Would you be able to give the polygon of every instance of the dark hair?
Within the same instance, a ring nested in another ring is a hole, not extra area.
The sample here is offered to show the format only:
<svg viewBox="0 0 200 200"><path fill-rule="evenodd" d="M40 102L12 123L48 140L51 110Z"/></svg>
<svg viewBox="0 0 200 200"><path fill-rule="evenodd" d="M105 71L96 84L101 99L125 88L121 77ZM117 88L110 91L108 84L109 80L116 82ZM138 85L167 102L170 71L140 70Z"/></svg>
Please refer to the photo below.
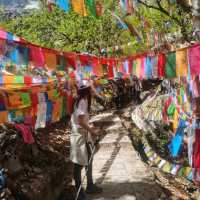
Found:
<svg viewBox="0 0 200 200"><path fill-rule="evenodd" d="M92 100L91 92L91 88L90 87L84 88L83 89L77 90L77 95L76 104L75 104L77 108L81 99L87 99L88 101L88 112L90 112L91 106L91 98Z"/></svg>

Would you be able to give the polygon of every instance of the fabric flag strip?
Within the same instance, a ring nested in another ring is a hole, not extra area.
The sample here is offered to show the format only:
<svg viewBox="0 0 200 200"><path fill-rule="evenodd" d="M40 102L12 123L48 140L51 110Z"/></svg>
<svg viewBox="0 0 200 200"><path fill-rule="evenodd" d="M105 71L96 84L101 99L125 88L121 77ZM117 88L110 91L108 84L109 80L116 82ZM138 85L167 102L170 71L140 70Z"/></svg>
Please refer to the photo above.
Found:
<svg viewBox="0 0 200 200"><path fill-rule="evenodd" d="M187 50L185 49L181 50L176 51L176 75L179 76L183 77L187 77L188 71L188 67L187 54Z"/></svg>
<svg viewBox="0 0 200 200"><path fill-rule="evenodd" d="M165 73L167 78L175 78L176 76L176 54L173 52L171 52L167 54L166 57L166 64Z"/></svg>
<svg viewBox="0 0 200 200"><path fill-rule="evenodd" d="M48 69L52 70L56 69L57 65L57 59L55 54L47 52L45 52L45 61L48 68Z"/></svg>
<svg viewBox="0 0 200 200"><path fill-rule="evenodd" d="M189 48L189 60L190 68L190 72L192 76L195 76L200 74L200 66L199 68L200 64L200 45L198 46Z"/></svg>
<svg viewBox="0 0 200 200"><path fill-rule="evenodd" d="M71 2L72 6L74 11L75 12L81 15L86 16L87 16L87 14L85 2L84 0L74 0L72 1Z"/></svg>
<svg viewBox="0 0 200 200"><path fill-rule="evenodd" d="M173 138L171 144L169 145L169 149L173 157L176 157L180 152L180 150L182 145L184 134L184 129L186 126L185 127L185 122L184 120L180 120L178 129L177 130L175 137Z"/></svg>
<svg viewBox="0 0 200 200"><path fill-rule="evenodd" d="M165 77L165 71L166 59L165 54L161 53L158 55L158 76L162 78Z"/></svg>
<svg viewBox="0 0 200 200"><path fill-rule="evenodd" d="M30 51L31 55L31 60L34 64L36 67L44 67L45 63L44 53L43 52L41 48L36 47L32 46L31 48L30 46L31 53Z"/></svg>
<svg viewBox="0 0 200 200"><path fill-rule="evenodd" d="M94 0L86 0L86 2L88 13L89 14L95 17L96 17L95 3Z"/></svg>
<svg viewBox="0 0 200 200"><path fill-rule="evenodd" d="M68 12L70 9L70 4L69 0L57 0L55 1L56 5L57 5L66 12Z"/></svg>
<svg viewBox="0 0 200 200"><path fill-rule="evenodd" d="M150 57L146 57L145 70L145 74L146 78L150 79L151 77L152 79L152 67L151 58Z"/></svg>

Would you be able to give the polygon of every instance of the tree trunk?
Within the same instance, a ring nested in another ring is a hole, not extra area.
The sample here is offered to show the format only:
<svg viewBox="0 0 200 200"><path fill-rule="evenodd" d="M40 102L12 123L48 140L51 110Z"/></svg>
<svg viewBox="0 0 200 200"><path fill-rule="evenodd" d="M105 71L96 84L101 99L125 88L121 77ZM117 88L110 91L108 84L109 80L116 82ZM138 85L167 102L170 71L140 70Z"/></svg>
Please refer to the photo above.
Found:
<svg viewBox="0 0 200 200"><path fill-rule="evenodd" d="M198 40L200 40L200 1L198 0L192 0L193 10L193 23L195 35L196 35Z"/></svg>

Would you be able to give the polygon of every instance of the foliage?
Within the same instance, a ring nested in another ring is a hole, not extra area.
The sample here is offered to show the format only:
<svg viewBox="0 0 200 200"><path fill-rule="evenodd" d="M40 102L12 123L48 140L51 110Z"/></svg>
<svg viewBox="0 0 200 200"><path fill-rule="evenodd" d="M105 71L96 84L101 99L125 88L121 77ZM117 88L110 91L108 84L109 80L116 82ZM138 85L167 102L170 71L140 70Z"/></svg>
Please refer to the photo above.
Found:
<svg viewBox="0 0 200 200"><path fill-rule="evenodd" d="M146 5L141 3L143 0L137 0L140 2L135 10L135 12L130 15L123 16L121 12L117 12L121 19L125 20L134 26L138 30L141 37L141 41L137 41L135 36L131 35L130 31L125 31L117 27L116 20L112 16L110 10L119 10L118 1L110 0L102 0L106 8L103 16L97 19L92 16L83 17L73 12L66 13L58 8L54 8L53 12L49 12L45 7L46 0L41 0L44 6L42 10L34 12L27 16L17 17L16 19L5 21L0 24L7 30L13 32L31 42L43 46L60 50L87 52L97 54L99 53L99 49L110 47L109 55L113 55L111 50L116 46L124 45L123 51L118 51L118 55L130 55L139 52L145 51L152 47L147 45L147 36L152 30L163 34L164 35L175 35L179 33L183 36L185 40L188 40L188 36L192 35L191 15L183 9L183 6L179 6L179 4L170 5L168 0L148 0ZM147 20L150 26L145 27L143 19ZM158 6L157 2L161 2L161 7ZM129 43L130 45L125 45Z"/></svg>
<svg viewBox="0 0 200 200"><path fill-rule="evenodd" d="M53 12L49 12L45 9L39 12L35 12L30 15L17 18L13 20L4 22L2 26L6 28L6 30L13 32L29 41L33 43L51 48L53 48L71 51L88 51L91 53L98 53L99 48L106 48L107 46L111 46L120 45L124 43L128 42L130 36L124 37L124 34L122 30L118 28L110 13L106 12L101 18L97 19L91 16L83 17L77 14L72 12L66 13L56 7Z"/></svg>
<svg viewBox="0 0 200 200"><path fill-rule="evenodd" d="M173 33L179 31L180 31L185 40L188 41L191 39L190 36L192 32L192 16L191 9L185 0L179 0L172 2L174 1L164 0L145 0L147 1L142 0L138 0L138 3L148 10L149 16L149 18L153 19L154 22L158 22L158 25L165 25L166 23L170 24L170 29L169 26L165 27L169 29L168 33L169 32ZM155 27L156 23L154 23ZM163 26L161 26L162 30Z"/></svg>

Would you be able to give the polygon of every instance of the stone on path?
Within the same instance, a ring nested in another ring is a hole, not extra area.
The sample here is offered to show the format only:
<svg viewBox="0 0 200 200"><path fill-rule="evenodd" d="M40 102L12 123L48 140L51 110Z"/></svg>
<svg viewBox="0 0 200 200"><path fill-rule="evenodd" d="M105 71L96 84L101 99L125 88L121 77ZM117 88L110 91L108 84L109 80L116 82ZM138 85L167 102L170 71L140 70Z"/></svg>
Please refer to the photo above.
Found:
<svg viewBox="0 0 200 200"><path fill-rule="evenodd" d="M140 159L137 153L134 149L132 145L131 140L129 139L127 130L123 126L121 122L120 118L112 113L103 113L92 118L93 121L103 121L103 124L107 124L107 127L104 127L107 133L100 143L100 147L99 151L95 154L94 158L93 167L93 174L95 182L99 185L104 189L103 193L97 196L89 196L89 200L110 200L114 199L119 200L148 200L169 199L167 198L163 198L163 193L162 189L159 185L155 183L152 173L147 168Z"/></svg>

